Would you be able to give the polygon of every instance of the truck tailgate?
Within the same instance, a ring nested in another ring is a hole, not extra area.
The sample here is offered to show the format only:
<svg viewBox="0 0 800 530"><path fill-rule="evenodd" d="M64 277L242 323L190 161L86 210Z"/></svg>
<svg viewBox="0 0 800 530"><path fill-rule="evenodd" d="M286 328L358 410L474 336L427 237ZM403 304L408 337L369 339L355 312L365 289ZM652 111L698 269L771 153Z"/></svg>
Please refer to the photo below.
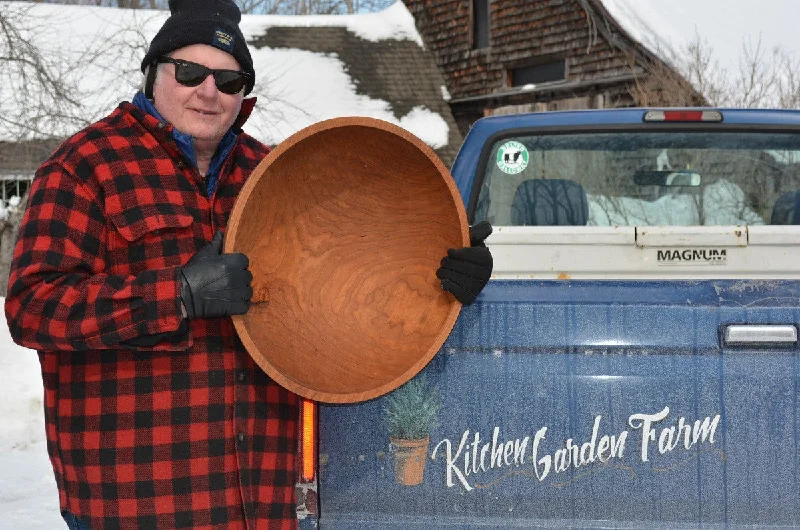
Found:
<svg viewBox="0 0 800 530"><path fill-rule="evenodd" d="M581 281L492 280L475 304L464 309L446 344L422 374L441 398L437 424L430 430L422 484L405 486L394 471L399 449L388 437L385 409L388 396L355 405L320 406L320 524L322 528L408 528L531 527L564 528L797 527L800 523L799 385L800 373L796 340L724 344L728 325L772 324L795 330L800 321L800 286L796 281L768 280L640 281Z"/></svg>

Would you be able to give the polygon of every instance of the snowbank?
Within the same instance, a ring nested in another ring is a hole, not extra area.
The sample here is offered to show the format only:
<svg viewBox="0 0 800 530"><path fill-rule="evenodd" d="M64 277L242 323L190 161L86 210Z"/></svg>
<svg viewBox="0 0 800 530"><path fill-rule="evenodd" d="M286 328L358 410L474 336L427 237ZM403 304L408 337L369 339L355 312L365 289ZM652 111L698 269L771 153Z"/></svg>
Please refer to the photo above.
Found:
<svg viewBox="0 0 800 530"><path fill-rule="evenodd" d="M0 387L3 391L0 401L0 416L3 426L0 430L0 513L0 528L35 530L51 530L64 527L58 509L58 494L46 448L43 413L43 388L38 358L35 352L14 344L9 335L4 312L0 318ZM4 298L0 298L0 303L4 303Z"/></svg>

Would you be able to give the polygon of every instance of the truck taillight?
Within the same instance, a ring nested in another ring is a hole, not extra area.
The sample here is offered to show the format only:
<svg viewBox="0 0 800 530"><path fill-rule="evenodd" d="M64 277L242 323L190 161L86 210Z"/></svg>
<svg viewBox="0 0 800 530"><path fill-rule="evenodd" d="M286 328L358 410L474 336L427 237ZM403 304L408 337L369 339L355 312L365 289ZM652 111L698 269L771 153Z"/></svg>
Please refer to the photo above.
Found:
<svg viewBox="0 0 800 530"><path fill-rule="evenodd" d="M723 122L723 116L721 112L717 110L703 110L675 109L673 110L650 110L645 113L642 121L649 122Z"/></svg>
<svg viewBox="0 0 800 530"><path fill-rule="evenodd" d="M310 482L314 480L316 469L316 452L317 422L317 406L315 402L307 399L302 399L301 406L300 420L301 424L300 454L301 458L301 472L303 481Z"/></svg>

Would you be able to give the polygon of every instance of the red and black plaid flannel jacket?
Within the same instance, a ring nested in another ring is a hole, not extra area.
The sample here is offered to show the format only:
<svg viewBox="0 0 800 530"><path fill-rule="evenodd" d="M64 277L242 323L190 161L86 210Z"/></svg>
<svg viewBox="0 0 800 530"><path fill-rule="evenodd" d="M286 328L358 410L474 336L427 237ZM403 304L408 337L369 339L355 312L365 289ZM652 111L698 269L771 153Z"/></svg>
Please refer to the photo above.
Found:
<svg viewBox="0 0 800 530"><path fill-rule="evenodd" d="M186 320L181 317L179 267L211 239L215 230L225 229L232 205L248 176L269 149L243 132L223 165L215 194L207 199L198 171L189 164L173 140L171 127L126 102L104 119L70 138L41 166L33 182L15 250L5 308L12 336L17 343L39 351L44 383L48 449L59 489L61 509L74 513L92 528L296 528L294 496L298 398L269 379L245 352L229 318Z"/></svg>

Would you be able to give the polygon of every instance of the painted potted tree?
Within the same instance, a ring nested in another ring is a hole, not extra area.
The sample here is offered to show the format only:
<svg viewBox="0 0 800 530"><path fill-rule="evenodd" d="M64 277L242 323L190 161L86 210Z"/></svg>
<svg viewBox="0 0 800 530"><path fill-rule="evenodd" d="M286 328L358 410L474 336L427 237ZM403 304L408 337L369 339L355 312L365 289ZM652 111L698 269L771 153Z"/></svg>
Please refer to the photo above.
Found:
<svg viewBox="0 0 800 530"><path fill-rule="evenodd" d="M428 384L424 376L419 376L405 384L387 396L384 410L386 415L390 444L390 450L395 456L395 479L398 484L409 486L422 484L430 439L430 429L437 424L440 406L440 398L436 388Z"/></svg>

